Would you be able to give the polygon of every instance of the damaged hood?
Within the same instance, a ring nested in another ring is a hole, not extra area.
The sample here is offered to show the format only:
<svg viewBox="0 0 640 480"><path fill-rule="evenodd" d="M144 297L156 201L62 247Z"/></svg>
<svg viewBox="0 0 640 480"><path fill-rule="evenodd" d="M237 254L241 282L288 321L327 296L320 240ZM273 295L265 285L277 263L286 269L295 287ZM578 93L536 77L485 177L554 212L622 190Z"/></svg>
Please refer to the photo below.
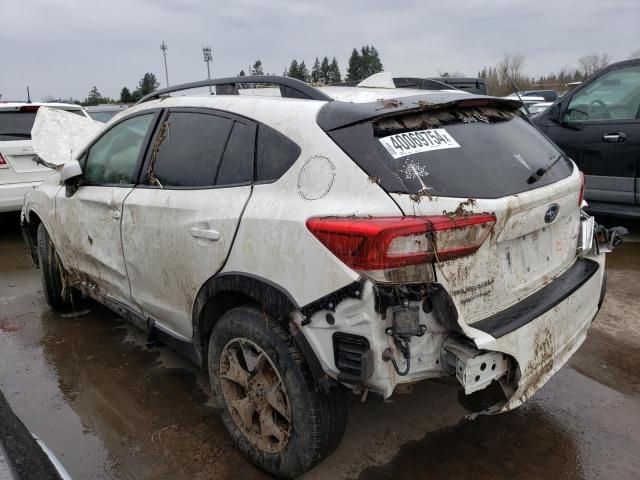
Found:
<svg viewBox="0 0 640 480"><path fill-rule="evenodd" d="M33 149L37 156L41 159L43 164L51 168L58 169L65 163L74 158L104 125L81 115L57 109L42 107L38 109L34 124L31 131Z"/></svg>

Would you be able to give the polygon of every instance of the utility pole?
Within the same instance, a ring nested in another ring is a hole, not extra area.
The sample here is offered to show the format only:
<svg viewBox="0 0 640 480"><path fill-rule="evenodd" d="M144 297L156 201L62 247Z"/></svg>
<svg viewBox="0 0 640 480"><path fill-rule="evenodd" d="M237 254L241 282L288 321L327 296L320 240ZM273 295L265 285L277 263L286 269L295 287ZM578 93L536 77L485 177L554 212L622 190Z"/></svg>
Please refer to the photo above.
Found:
<svg viewBox="0 0 640 480"><path fill-rule="evenodd" d="M202 48L204 60L207 66L207 77L210 81L211 78L210 71L210 62L212 62L212 50L210 46ZM209 86L209 91L211 95L212 93L212 88L210 84Z"/></svg>
<svg viewBox="0 0 640 480"><path fill-rule="evenodd" d="M167 60L166 56L167 46L163 39L160 49L162 50L164 58L165 75L166 83L166 87L169 87L168 71L167 64Z"/></svg>

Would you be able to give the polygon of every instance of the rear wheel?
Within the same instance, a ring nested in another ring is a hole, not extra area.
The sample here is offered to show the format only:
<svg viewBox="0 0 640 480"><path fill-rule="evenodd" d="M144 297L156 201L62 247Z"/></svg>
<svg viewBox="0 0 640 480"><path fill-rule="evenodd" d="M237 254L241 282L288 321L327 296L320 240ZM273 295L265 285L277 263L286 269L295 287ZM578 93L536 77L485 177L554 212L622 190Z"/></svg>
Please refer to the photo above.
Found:
<svg viewBox="0 0 640 480"><path fill-rule="evenodd" d="M65 279L64 270L46 229L42 223L38 226L37 235L37 248L43 288L48 305L55 309L67 309L77 304L81 299L81 295L79 291L67 285Z"/></svg>
<svg viewBox="0 0 640 480"><path fill-rule="evenodd" d="M308 367L295 342L281 324L258 310L250 307L240 307L227 312L216 324L210 338L208 360L210 380L217 404L221 411L222 419L239 449L256 465L272 474L288 478L304 473L330 454L339 444L346 426L348 405L346 388L339 387L330 395L317 392Z"/></svg>

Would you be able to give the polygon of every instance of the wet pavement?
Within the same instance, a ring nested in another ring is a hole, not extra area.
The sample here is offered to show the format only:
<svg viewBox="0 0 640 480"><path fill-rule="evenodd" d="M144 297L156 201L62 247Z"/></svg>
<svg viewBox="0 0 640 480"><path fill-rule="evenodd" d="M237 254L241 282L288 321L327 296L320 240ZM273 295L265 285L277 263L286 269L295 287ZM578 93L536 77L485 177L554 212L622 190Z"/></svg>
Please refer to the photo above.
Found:
<svg viewBox="0 0 640 480"><path fill-rule="evenodd" d="M22 244L16 215L0 215L0 388L18 417L47 444L75 479L146 479L267 478L238 454L212 406L206 375L166 347L146 348L144 335L102 306L87 301L78 312L62 315L52 312L46 305L41 289L39 274L31 265ZM447 382L424 382L416 386L412 395L399 395L387 404L374 400L352 403L349 424L342 446L327 460L305 476L310 479L339 478L508 479L554 478L579 479L640 479L640 327L637 314L640 303L640 224L631 224L632 239L608 257L609 287L605 303L585 343L569 363L523 407L507 414L464 421L465 410L458 401L458 387Z"/></svg>

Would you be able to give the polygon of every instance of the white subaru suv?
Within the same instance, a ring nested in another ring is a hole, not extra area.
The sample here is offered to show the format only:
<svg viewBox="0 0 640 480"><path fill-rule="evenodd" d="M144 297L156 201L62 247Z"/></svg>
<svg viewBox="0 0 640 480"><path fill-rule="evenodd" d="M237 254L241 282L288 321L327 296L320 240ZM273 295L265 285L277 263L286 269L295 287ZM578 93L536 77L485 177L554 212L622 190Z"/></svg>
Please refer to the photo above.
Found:
<svg viewBox="0 0 640 480"><path fill-rule="evenodd" d="M11 211L20 211L24 202L24 197L27 192L37 186L40 182L53 173L51 169L36 160L39 160L34 154L31 139L31 130L35 120L38 109L43 106L60 110L68 111L89 118L84 108L79 105L60 103L36 103L6 102L0 104L0 212Z"/></svg>
<svg viewBox="0 0 640 480"><path fill-rule="evenodd" d="M519 406L548 380L580 346L603 300L605 283L605 251L618 241L614 234L599 227L581 211L583 179L575 165L518 113L519 102L458 92L354 87L315 88L289 78L262 76L203 81L159 90L115 118L55 175L27 196L21 221L34 260L41 270L46 299L53 308L69 308L87 294L148 331L149 338L174 346L208 372L216 403L236 446L258 466L280 477L296 477L335 450L347 425L348 392L389 398L397 387L430 378L456 377L466 394L497 388L501 398L483 413L504 412ZM239 83L277 85L281 97L246 95ZM215 84L218 95L173 96L169 93Z"/></svg>

